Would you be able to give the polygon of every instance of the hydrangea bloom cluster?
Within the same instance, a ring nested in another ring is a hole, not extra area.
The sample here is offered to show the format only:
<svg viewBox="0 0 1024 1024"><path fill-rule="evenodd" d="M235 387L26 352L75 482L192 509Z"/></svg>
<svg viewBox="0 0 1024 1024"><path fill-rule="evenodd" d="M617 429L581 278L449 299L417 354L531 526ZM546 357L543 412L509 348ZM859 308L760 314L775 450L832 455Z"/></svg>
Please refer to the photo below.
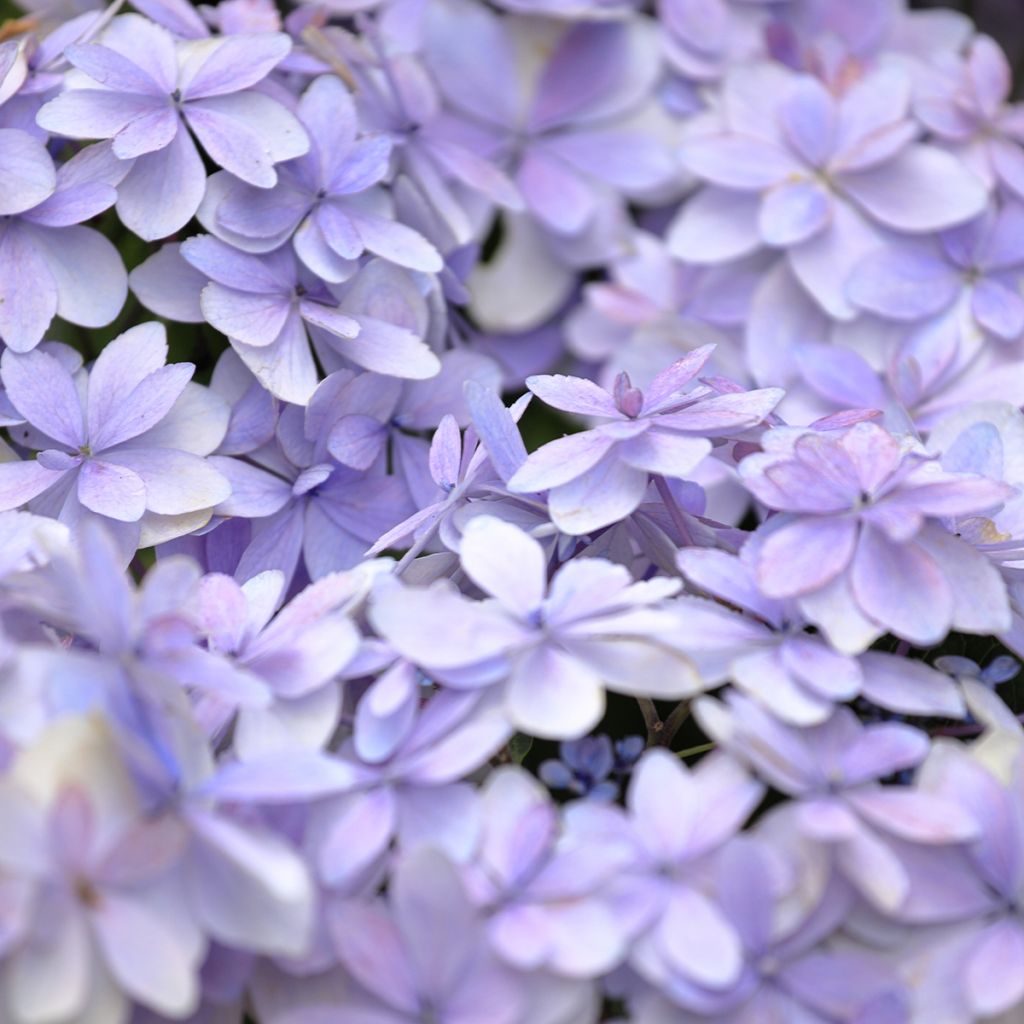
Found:
<svg viewBox="0 0 1024 1024"><path fill-rule="evenodd" d="M25 15L0 24L0 963L1 1024L764 1024L967 1024L1024 1019L1024 717L1017 677L1024 651L1024 106L1015 104L1009 57L962 14L891 0L299 0L223 0L214 7L171 0L25 2Z"/></svg>

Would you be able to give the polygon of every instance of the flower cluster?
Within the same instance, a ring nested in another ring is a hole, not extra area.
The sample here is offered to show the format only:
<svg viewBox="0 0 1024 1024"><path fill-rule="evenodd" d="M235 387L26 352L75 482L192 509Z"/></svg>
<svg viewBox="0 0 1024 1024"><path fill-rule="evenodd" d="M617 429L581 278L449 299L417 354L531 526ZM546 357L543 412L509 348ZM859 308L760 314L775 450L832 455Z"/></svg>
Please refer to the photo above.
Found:
<svg viewBox="0 0 1024 1024"><path fill-rule="evenodd" d="M1006 55L963 15L886 0L303 0L282 10L271 0L32 3L29 15L0 25L0 696L0 1020L5 1024L701 1024L963 1024L1024 1015L1024 711L1015 679L1024 650L1024 128Z"/></svg>

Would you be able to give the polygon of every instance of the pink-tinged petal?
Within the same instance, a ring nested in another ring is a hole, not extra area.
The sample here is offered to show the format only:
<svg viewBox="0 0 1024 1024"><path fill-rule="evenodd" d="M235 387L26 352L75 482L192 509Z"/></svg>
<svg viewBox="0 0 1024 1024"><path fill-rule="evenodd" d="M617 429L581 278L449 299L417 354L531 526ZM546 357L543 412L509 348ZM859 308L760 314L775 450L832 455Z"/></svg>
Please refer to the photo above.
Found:
<svg viewBox="0 0 1024 1024"><path fill-rule="evenodd" d="M35 244L35 232L15 222L9 222L5 228L0 227L0 337L9 348L17 352L28 352L39 343L56 312L58 301L58 290L45 253Z"/></svg>
<svg viewBox="0 0 1024 1024"><path fill-rule="evenodd" d="M749 254L760 248L762 244L758 223L761 200L759 195L708 186L701 189L687 199L670 225L666 239L671 254L678 259L697 264L714 264L729 261Z"/></svg>
<svg viewBox="0 0 1024 1024"><path fill-rule="evenodd" d="M894 159L875 169L842 175L842 188L860 207L887 227L910 232L928 232L955 225L981 213L987 202L987 193L982 183L962 163L949 153L931 146L912 146Z"/></svg>
<svg viewBox="0 0 1024 1024"><path fill-rule="evenodd" d="M681 479L689 479L694 469L711 453L712 445L708 439L660 431L655 427L640 436L619 444L615 456L634 468L662 476Z"/></svg>
<svg viewBox="0 0 1024 1024"><path fill-rule="evenodd" d="M525 462L509 481L510 489L520 493L534 493L565 484L593 468L610 450L615 443L613 439L598 431L587 431L555 439L529 455Z"/></svg>
<svg viewBox="0 0 1024 1024"><path fill-rule="evenodd" d="M518 656L506 689L506 713L517 728L531 735L546 738L573 739L584 735L597 725L605 711L605 696L600 678L594 670L568 654L549 645L542 645Z"/></svg>
<svg viewBox="0 0 1024 1024"><path fill-rule="evenodd" d="M908 75L900 68L877 67L846 88L839 109L838 138L833 166L864 168L889 158L916 136L916 129L908 116L911 96L911 83Z"/></svg>
<svg viewBox="0 0 1024 1024"><path fill-rule="evenodd" d="M105 46L91 43L84 45L71 45L65 49L64 54L70 63L95 81L118 93L138 94L162 100L169 106L167 89L155 80L147 71L122 54Z"/></svg>
<svg viewBox="0 0 1024 1024"><path fill-rule="evenodd" d="M300 122L282 105L267 95L250 91L210 97L189 102L185 107L185 116L190 127L208 155L223 168L242 180L259 187L271 187L278 182L273 164L303 155L309 149L309 139Z"/></svg>
<svg viewBox="0 0 1024 1024"><path fill-rule="evenodd" d="M1008 916L993 923L981 933L968 957L964 978L969 1002L974 1012L985 1017L994 1016L1009 1011L1018 1006L1024 996L1024 930L1018 920Z"/></svg>
<svg viewBox="0 0 1024 1024"><path fill-rule="evenodd" d="M841 199L833 201L831 225L808 240L787 250L790 267L811 298L834 319L851 320L856 316L857 310L846 297L846 284L853 269L863 257L879 248L880 239L876 231L853 206Z"/></svg>
<svg viewBox="0 0 1024 1024"><path fill-rule="evenodd" d="M618 410L611 395L592 381L583 378L561 375L542 375L528 377L525 382L531 392L546 404L555 408L582 416L598 416L619 419L623 416Z"/></svg>
<svg viewBox="0 0 1024 1024"><path fill-rule="evenodd" d="M680 149L683 162L692 173L719 186L744 191L758 191L774 186L792 175L806 172L799 162L784 150L774 144L751 137L734 134L712 136L687 140Z"/></svg>
<svg viewBox="0 0 1024 1024"><path fill-rule="evenodd" d="M547 587L547 560L541 545L521 529L506 521L489 516L479 516L472 519L464 531L459 554L463 569L473 582L518 617L527 618L541 606Z"/></svg>
<svg viewBox="0 0 1024 1024"><path fill-rule="evenodd" d="M770 532L759 549L757 568L758 584L767 596L781 598L807 594L823 587L846 569L854 553L858 532L856 520L847 518L806 516Z"/></svg>
<svg viewBox="0 0 1024 1024"><path fill-rule="evenodd" d="M667 907L655 934L655 939L662 953L679 973L702 986L713 989L725 989L735 983L743 965L743 954L737 934L718 908L694 888L681 885L673 888Z"/></svg>
<svg viewBox="0 0 1024 1024"><path fill-rule="evenodd" d="M36 206L52 195L57 185L56 171L45 145L36 137L20 130L2 129L0 133L0 179L3 183L3 189L0 195L0 216L19 214Z"/></svg>
<svg viewBox="0 0 1024 1024"><path fill-rule="evenodd" d="M801 243L812 237L828 224L832 208L832 202L827 192L815 182L784 183L768 191L761 205L758 222L761 237L769 246L784 247Z"/></svg>
<svg viewBox="0 0 1024 1024"><path fill-rule="evenodd" d="M7 511L18 508L44 492L64 476L64 471L47 469L35 460L0 462L0 510Z"/></svg>
<svg viewBox="0 0 1024 1024"><path fill-rule="evenodd" d="M954 598L950 585L933 558L915 543L895 544L874 527L864 526L852 564L851 581L854 597L864 613L891 632L921 646L929 646L942 640L948 632L953 618Z"/></svg>
<svg viewBox="0 0 1024 1024"><path fill-rule="evenodd" d="M1003 340L1014 341L1024 332L1024 299L1019 292L992 278L983 278L976 283L973 289L971 301L972 312L981 326Z"/></svg>
<svg viewBox="0 0 1024 1024"><path fill-rule="evenodd" d="M535 148L528 150L517 172L515 180L526 204L537 217L553 231L566 235L579 234L597 214L597 196L589 184L563 162Z"/></svg>
<svg viewBox="0 0 1024 1024"><path fill-rule="evenodd" d="M187 100L233 93L248 88L264 79L290 52L292 45L289 35L277 32L258 32L235 36L226 36L216 40L217 44L190 77L181 82L183 97Z"/></svg>
<svg viewBox="0 0 1024 1024"><path fill-rule="evenodd" d="M129 995L155 1010L172 1017L181 1017L195 1011L199 1002L198 971L201 949L197 930L192 949L187 942L191 935L181 935L175 927L175 916L162 913L156 905L148 905L142 898L124 896L115 891L105 891L99 899L97 908L90 916L106 965L122 989Z"/></svg>
<svg viewBox="0 0 1024 1024"><path fill-rule="evenodd" d="M214 281L207 284L200 294L200 307L206 321L230 338L258 347L270 345L279 337L289 318L294 318L294 308L287 296L277 293L250 293L228 288Z"/></svg>
<svg viewBox="0 0 1024 1024"><path fill-rule="evenodd" d="M145 503L147 510L163 515L176 515L211 508L227 500L231 492L228 480L205 460L193 454L170 449L149 448L142 450L120 449L108 453L109 460L132 471L145 483Z"/></svg>
<svg viewBox="0 0 1024 1024"><path fill-rule="evenodd" d="M436 248L419 233L404 225L390 219L349 211L349 217L364 247L372 253L401 266L427 273L435 273L442 269L443 261Z"/></svg>
<svg viewBox="0 0 1024 1024"><path fill-rule="evenodd" d="M64 92L44 105L37 115L37 123L47 131L72 138L111 139L134 120L149 115L162 104L153 98L141 95L130 95L103 90L76 89Z"/></svg>
<svg viewBox="0 0 1024 1024"><path fill-rule="evenodd" d="M89 459L82 465L77 482L77 496L82 505L100 515L123 522L137 522L146 511L146 487L142 479L129 469L98 459Z"/></svg>
<svg viewBox="0 0 1024 1024"><path fill-rule="evenodd" d="M810 76L800 77L780 107L780 119L783 130L789 142L810 165L816 167L822 166L831 154L836 141L837 127L836 101L819 80Z"/></svg>
<svg viewBox="0 0 1024 1024"><path fill-rule="evenodd" d="M869 255L857 264L847 282L846 295L855 306L885 317L902 321L913 321L939 312L953 302L962 288L962 282L956 270L929 247L906 245L896 245L887 247Z"/></svg>
<svg viewBox="0 0 1024 1024"><path fill-rule="evenodd" d="M9 399L21 415L38 430L73 449L79 448L85 441L81 405L74 381L67 369L49 352L36 350L20 355L10 351L5 352L0 363L0 374Z"/></svg>
<svg viewBox="0 0 1024 1024"><path fill-rule="evenodd" d="M611 453L586 472L567 483L552 489L549 495L549 511L553 522L564 532L574 536L581 536L620 521L633 513L642 501L648 485L648 473L633 468L620 461Z"/></svg>
<svg viewBox="0 0 1024 1024"><path fill-rule="evenodd" d="M120 186L116 209L125 226L146 240L162 238L179 230L193 217L198 209L206 188L206 176L202 161L185 127L180 124L173 140L162 150L137 158L131 170ZM164 197L160 203L153 203L153 195Z"/></svg>
<svg viewBox="0 0 1024 1024"><path fill-rule="evenodd" d="M969 812L951 800L930 793L894 787L874 787L854 790L846 798L859 815L876 827L892 835L918 843L941 843L964 842L978 838L979 825Z"/></svg>
<svg viewBox="0 0 1024 1024"><path fill-rule="evenodd" d="M135 119L114 137L111 151L120 159L127 160L165 148L171 142L178 130L180 122L177 113L172 109L156 109Z"/></svg>
<svg viewBox="0 0 1024 1024"><path fill-rule="evenodd" d="M366 369L404 379L425 380L433 377L440 371L440 362L431 348L413 331L369 316L360 315L352 317L359 323L359 334L353 339L346 339L338 350Z"/></svg>

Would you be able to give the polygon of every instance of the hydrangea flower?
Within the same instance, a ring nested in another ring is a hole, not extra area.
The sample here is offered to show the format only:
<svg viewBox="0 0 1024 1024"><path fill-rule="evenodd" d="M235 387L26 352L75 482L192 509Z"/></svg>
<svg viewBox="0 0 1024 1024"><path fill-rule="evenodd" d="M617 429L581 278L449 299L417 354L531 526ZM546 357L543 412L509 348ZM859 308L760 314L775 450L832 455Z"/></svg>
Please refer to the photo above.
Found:
<svg viewBox="0 0 1024 1024"><path fill-rule="evenodd" d="M73 527L84 519L99 517L112 528L126 553L191 531L208 521L213 507L230 495L230 483L203 458L217 446L227 425L227 408L207 390L189 383L195 366L185 363L166 365L167 343L163 325L146 324L131 329L106 346L89 372L72 373L49 352L3 353L0 374L9 401L30 426L19 435L19 440L39 453L35 459L0 464L0 508L13 509L28 504L32 511L51 515Z"/></svg>
<svg viewBox="0 0 1024 1024"><path fill-rule="evenodd" d="M578 536L615 523L634 512L646 494L651 476L686 479L712 449L711 439L740 434L762 422L782 396L780 389L718 394L708 385L689 387L712 352L713 346L702 346L661 371L645 392L633 387L627 374L619 374L611 393L584 379L564 376L536 376L527 379L529 390L548 405L581 416L596 417L609 421L592 429L554 440L531 454L509 482L510 489L523 494L548 490L548 507L552 521L561 531Z"/></svg>
<svg viewBox="0 0 1024 1024"><path fill-rule="evenodd" d="M987 193L981 181L952 156L936 147L915 143L916 127L910 119L910 78L899 72L881 68L863 76L840 96L832 95L825 84L810 75L794 75L775 64L733 70L723 87L723 108L692 125L683 151L687 167L712 185L684 207L668 241L674 254L707 263L743 255L765 244L786 250L791 268L812 297L834 318L851 320L855 313L843 291L844 280L857 261L880 242L872 222L901 232L924 233L959 224L983 212Z"/></svg>
<svg viewBox="0 0 1024 1024"><path fill-rule="evenodd" d="M742 483L766 505L782 513L769 519L748 543L758 585L770 597L794 597L804 616L825 630L834 646L852 654L864 649L885 630L924 646L940 641L952 627L969 632L998 632L1009 627L1009 607L1005 588L996 571L978 551L945 529L941 520L994 509L1013 495L1012 488L972 474L948 473L926 457L904 449L896 438L872 422L861 422L833 437L826 433L774 430L764 435L764 452L750 455L739 464Z"/></svg>
<svg viewBox="0 0 1024 1024"><path fill-rule="evenodd" d="M75 138L111 139L113 155L132 164L118 190L117 209L123 223L145 239L162 238L180 229L195 215L205 192L206 174L192 135L197 137L210 159L252 185L268 189L278 182L274 164L305 154L310 142L301 124L284 105L255 88L289 52L292 43L284 33L263 33L177 42L167 30L136 13L116 17L102 33L101 41L65 48L65 56L84 76L76 88L70 88L39 110L38 123L49 132Z"/></svg>
<svg viewBox="0 0 1024 1024"><path fill-rule="evenodd" d="M543 546L514 525L490 516L479 516L468 524L459 550L462 569L490 600L475 604L444 586L423 588L380 586L369 609L370 622L402 655L450 685L481 687L505 681L505 707L512 725L535 736L575 738L595 727L604 712L604 688L633 693L641 677L645 692L676 699L696 693L700 685L687 658L670 646L674 617L664 602L678 590L678 580L633 581L624 568L597 558L563 565L548 584Z"/></svg>
<svg viewBox="0 0 1024 1024"><path fill-rule="evenodd" d="M226 241L256 252L274 248L294 235L295 252L305 266L324 281L337 283L351 276L365 250L410 269L435 273L443 268L439 254L422 236L391 217L387 198L378 187L390 173L392 143L386 134L369 134L357 139L358 121L354 100L337 76L322 76L312 81L299 102L297 113L311 135L310 153L277 167L278 183L271 189L258 188L244 182L226 183L223 195L210 214L216 232L224 232Z"/></svg>

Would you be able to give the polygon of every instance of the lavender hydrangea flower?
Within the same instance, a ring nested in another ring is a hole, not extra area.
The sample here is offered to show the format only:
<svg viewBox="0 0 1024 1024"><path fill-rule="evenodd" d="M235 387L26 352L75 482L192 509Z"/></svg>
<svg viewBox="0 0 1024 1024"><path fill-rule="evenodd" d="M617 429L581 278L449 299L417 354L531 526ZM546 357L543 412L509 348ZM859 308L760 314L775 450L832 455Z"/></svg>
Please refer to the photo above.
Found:
<svg viewBox="0 0 1024 1024"><path fill-rule="evenodd" d="M999 342L1015 342L1024 332L1024 303L1017 286L1024 263L1024 248L1020 241L1024 212L1019 204L1009 202L997 211L991 208L979 219L939 234L937 246L929 242L900 241L865 258L855 267L846 285L847 294L856 307L899 322L913 322L928 317L942 316L944 323L930 333L947 332L952 335L945 348L951 354L960 345L966 349L959 359L970 359L972 334L978 332ZM917 347L937 349L940 345L931 338ZM935 354L932 359L949 361L953 355Z"/></svg>
<svg viewBox="0 0 1024 1024"><path fill-rule="evenodd" d="M714 348L705 345L677 361L657 375L645 393L633 387L627 375L620 374L611 393L584 379L561 376L536 376L527 379L528 388L548 405L580 416L597 417L609 421L593 429L552 441L531 455L509 482L509 488L521 494L548 490L548 506L552 521L564 532L578 536L615 523L634 512L644 498L651 476L686 479L712 449L711 439L738 434L761 423L783 396L778 388L720 395L705 384L688 389Z"/></svg>
<svg viewBox="0 0 1024 1024"><path fill-rule="evenodd" d="M180 254L210 281L203 290L199 305L207 321L227 335L237 353L265 387L282 400L305 405L320 379L310 346L310 338L366 368L400 377L419 379L432 377L440 370L437 356L410 329L361 312L347 313L327 287L298 264L293 252L285 246L271 253L259 255L242 252L211 236L197 236L183 243Z"/></svg>
<svg viewBox="0 0 1024 1024"><path fill-rule="evenodd" d="M211 215L215 231L224 231L226 240L247 249L275 248L294 234L295 251L306 267L323 280L337 283L351 276L364 250L413 270L435 273L443 268L440 256L427 240L389 215L393 212L386 197L378 187L389 174L392 144L386 134L357 135L359 125L354 100L338 77L323 76L314 80L300 99L297 111L311 138L311 152L277 168L278 184L269 190L242 183L228 184Z"/></svg>
<svg viewBox="0 0 1024 1024"><path fill-rule="evenodd" d="M381 585L369 609L370 622L402 655L450 685L481 687L505 681L506 712L513 725L535 736L575 738L595 727L604 712L604 689L679 699L697 692L699 683L688 659L670 646L674 617L664 602L678 590L678 581L664 579L635 583L624 568L599 559L571 562L558 570L548 585L544 550L539 543L510 522L483 515L468 523L459 551L463 571L491 600L475 604L444 586L421 588Z"/></svg>
<svg viewBox="0 0 1024 1024"><path fill-rule="evenodd" d="M1019 107L1009 104L1012 87L1012 72L1006 56L996 41L986 35L978 35L971 42L965 55L949 53L921 71L915 89L914 112L945 146L958 155L987 185L1003 184L1020 198L1024 198L1024 154L1020 148L1024 138L1024 115Z"/></svg>
<svg viewBox="0 0 1024 1024"><path fill-rule="evenodd" d="M728 680L772 714L795 726L817 725L829 718L836 704L861 695L880 706L900 713L958 718L965 714L964 702L953 682L924 663L871 650L855 656L834 650L822 636L810 633L795 601L766 597L758 588L752 568L743 558L707 548L686 548L677 554L678 565L691 585L716 600L685 596L678 599L679 626L674 641L694 662L707 688Z"/></svg>
<svg viewBox="0 0 1024 1024"><path fill-rule="evenodd" d="M688 167L713 185L685 207L670 237L670 249L681 257L708 263L749 253L764 244L785 249L793 271L811 295L833 318L852 319L855 312L842 292L846 277L859 258L878 245L878 235L871 221L899 231L921 233L955 225L983 212L987 193L980 180L947 153L935 147L913 143L917 129L909 118L910 82L906 75L879 69L863 77L837 99L814 77L793 75L772 64L734 71L725 84L723 109L691 129L683 151Z"/></svg>
<svg viewBox="0 0 1024 1024"><path fill-rule="evenodd" d="M109 324L122 308L127 292L127 279L120 256L107 237L81 224L115 203L117 186L127 168L112 156L107 145L88 147L57 168L42 142L21 130L0 128L0 337L13 351L27 352L41 340L54 315L88 328Z"/></svg>
<svg viewBox="0 0 1024 1024"><path fill-rule="evenodd" d="M230 483L203 458L217 446L227 425L227 408L214 395L190 382L195 366L184 363L165 366L167 344L162 324L136 326L106 346L91 369L75 376L49 352L4 353L0 373L8 399L29 424L18 440L40 453L36 459L0 464L1 508L12 509L28 504L32 511L51 515L72 526L84 519L99 517L111 526L126 553L191 531L208 521L213 507L229 497Z"/></svg>
<svg viewBox="0 0 1024 1024"><path fill-rule="evenodd" d="M101 35L102 42L67 47L64 53L88 84L68 89L41 109L36 120L45 130L73 138L112 139L114 156L133 162L118 192L117 209L123 223L145 239L161 238L183 227L197 211L207 185L203 163L190 133L194 133L211 159L238 177L264 189L277 183L274 164L305 154L310 142L301 124L284 105L252 87L260 83L289 52L292 43L283 33L264 33L178 42L168 31L138 14L116 17Z"/></svg>
<svg viewBox="0 0 1024 1024"><path fill-rule="evenodd" d="M924 845L958 843L974 839L978 833L977 821L957 803L915 789L881 786L876 780L921 763L929 752L928 735L896 721L864 726L848 708L838 708L826 723L800 730L781 724L741 695L731 692L723 704L712 698L701 698L696 710L703 729L735 757L750 764L763 779L784 792L800 798L780 810L800 833L832 847L837 865L849 882L877 906L890 912L898 909L910 891L910 870L887 840L891 837Z"/></svg>
<svg viewBox="0 0 1024 1024"><path fill-rule="evenodd" d="M747 544L759 587L770 597L794 597L804 616L824 629L838 650L856 654L886 630L922 646L938 642L953 627L969 632L998 632L1009 627L1009 607L1004 583L982 554L944 528L941 519L984 512L1011 498L1014 489L972 474L949 474L925 456L905 450L897 439L876 424L862 421L836 437L812 432L773 430L764 435L764 450L740 462L741 482L766 505L783 513L768 520Z"/></svg>

